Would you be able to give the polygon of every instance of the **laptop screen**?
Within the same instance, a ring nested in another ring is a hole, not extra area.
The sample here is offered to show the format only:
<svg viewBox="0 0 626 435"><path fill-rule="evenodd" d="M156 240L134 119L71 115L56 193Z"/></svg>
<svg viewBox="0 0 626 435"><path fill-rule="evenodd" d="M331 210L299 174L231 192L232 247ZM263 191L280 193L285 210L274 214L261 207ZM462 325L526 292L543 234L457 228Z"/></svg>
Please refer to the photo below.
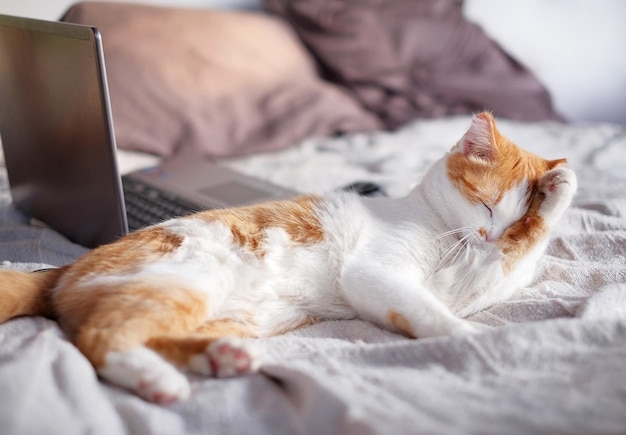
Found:
<svg viewBox="0 0 626 435"><path fill-rule="evenodd" d="M27 214L40 220L84 246L93 247L113 240L126 232L126 220L115 156L115 149L101 47L97 29L69 24L0 16L0 134L14 203Z"/></svg>

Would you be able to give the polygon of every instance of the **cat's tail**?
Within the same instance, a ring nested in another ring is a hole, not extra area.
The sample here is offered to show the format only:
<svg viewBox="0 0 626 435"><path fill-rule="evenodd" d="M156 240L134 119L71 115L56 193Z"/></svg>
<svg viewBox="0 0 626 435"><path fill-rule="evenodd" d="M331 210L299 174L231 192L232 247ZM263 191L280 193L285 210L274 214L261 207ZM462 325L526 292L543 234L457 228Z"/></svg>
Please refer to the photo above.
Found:
<svg viewBox="0 0 626 435"><path fill-rule="evenodd" d="M0 323L14 317L25 315L39 315L49 317L54 317L54 310L51 302L50 291L56 284L63 272L63 268L30 273L13 270L0 270Z"/></svg>

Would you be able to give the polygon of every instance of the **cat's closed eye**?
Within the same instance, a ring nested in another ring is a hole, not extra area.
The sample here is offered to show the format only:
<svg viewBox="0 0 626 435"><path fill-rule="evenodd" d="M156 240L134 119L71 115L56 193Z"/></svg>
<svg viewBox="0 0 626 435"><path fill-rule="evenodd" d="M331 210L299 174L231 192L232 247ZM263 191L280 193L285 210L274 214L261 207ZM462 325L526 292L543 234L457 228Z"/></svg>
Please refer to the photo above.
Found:
<svg viewBox="0 0 626 435"><path fill-rule="evenodd" d="M489 212L490 217L493 218L493 212L491 208L483 201L481 201L483 205Z"/></svg>

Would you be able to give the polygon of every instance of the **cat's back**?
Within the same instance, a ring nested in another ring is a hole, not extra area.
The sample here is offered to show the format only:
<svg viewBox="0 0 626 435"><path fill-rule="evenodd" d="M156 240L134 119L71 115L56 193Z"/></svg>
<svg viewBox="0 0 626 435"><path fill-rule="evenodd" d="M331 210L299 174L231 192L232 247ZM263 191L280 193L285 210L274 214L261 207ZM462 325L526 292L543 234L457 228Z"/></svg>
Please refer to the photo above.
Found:
<svg viewBox="0 0 626 435"><path fill-rule="evenodd" d="M336 249L349 249L355 237L359 236L367 220L368 211L357 194L342 192L332 192L324 195L305 195L289 199L256 204L238 208L206 211L188 217L167 222L162 225L171 231L198 243L230 245L234 248L246 251L261 259L270 256L278 249L304 249L323 244L325 249L332 249L331 244L337 244Z"/></svg>

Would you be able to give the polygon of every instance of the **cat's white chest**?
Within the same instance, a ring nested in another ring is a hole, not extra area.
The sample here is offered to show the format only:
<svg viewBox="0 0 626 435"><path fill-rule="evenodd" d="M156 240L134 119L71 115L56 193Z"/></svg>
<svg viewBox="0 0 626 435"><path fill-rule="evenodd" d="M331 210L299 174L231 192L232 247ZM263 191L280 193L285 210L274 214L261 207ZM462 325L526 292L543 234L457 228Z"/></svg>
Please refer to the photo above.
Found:
<svg viewBox="0 0 626 435"><path fill-rule="evenodd" d="M520 260L513 270L505 272L503 266L503 260L504 256L501 250L496 244L480 241L474 244L469 244L455 254L454 259L438 264L432 271L425 284L432 291L447 305L452 312L461 317L465 317L511 297L515 291L531 281L535 273L536 264L546 243L539 244L526 258Z"/></svg>
<svg viewBox="0 0 626 435"><path fill-rule="evenodd" d="M477 301L491 298L489 293L498 288L504 277L502 272L501 253L494 245L483 243L475 245L468 245L452 250L445 249L440 251L439 259L435 263L425 282L425 286L432 291L456 314L468 311L469 307Z"/></svg>

